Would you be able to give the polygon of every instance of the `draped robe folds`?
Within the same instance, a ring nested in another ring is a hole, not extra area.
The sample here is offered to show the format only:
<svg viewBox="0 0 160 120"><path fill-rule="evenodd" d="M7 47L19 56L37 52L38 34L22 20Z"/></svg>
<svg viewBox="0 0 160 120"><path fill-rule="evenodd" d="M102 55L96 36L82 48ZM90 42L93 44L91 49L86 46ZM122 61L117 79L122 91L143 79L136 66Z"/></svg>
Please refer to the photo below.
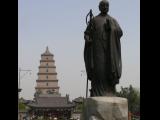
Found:
<svg viewBox="0 0 160 120"><path fill-rule="evenodd" d="M84 35L90 37L88 38L92 41L91 42L85 41L84 56L85 65L88 79L91 81L91 96L104 96L113 95L115 91L115 85L119 83L119 80L121 76L122 71L121 50L120 39L123 33L119 25L115 19L108 15L106 16L97 15L99 16L94 17L88 25Z"/></svg>

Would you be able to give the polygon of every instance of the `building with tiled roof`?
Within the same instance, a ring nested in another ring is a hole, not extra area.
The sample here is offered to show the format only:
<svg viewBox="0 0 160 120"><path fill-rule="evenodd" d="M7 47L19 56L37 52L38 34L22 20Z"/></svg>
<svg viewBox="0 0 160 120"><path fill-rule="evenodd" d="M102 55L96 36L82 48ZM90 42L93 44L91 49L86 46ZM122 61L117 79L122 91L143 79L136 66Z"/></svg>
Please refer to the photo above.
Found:
<svg viewBox="0 0 160 120"><path fill-rule="evenodd" d="M48 50L48 46L43 54L41 54L40 67L39 65L38 79L36 80L37 86L35 87L36 91L37 94L46 95L50 94L55 95L59 95L60 97L59 90L57 75L56 68L55 64L54 55L50 53L49 48Z"/></svg>
<svg viewBox="0 0 160 120"><path fill-rule="evenodd" d="M37 98L36 103L29 104L33 106L31 107L42 108L47 108L58 109L56 108L61 109L73 107L75 106L69 101L67 97L38 97L38 100Z"/></svg>
<svg viewBox="0 0 160 120"><path fill-rule="evenodd" d="M62 97L60 93L59 94L59 89L57 75L55 63L54 56L49 50L47 46L46 50L41 56L40 64L38 74L38 79L36 80L36 84L35 91L36 89L35 96L35 100L33 103L27 104L29 105L31 109L30 114L35 117L42 116L46 118L50 117L54 118L55 117L61 119L59 118L65 119L69 119L71 116L71 114L75 106L74 104L70 102L69 97L69 95Z"/></svg>

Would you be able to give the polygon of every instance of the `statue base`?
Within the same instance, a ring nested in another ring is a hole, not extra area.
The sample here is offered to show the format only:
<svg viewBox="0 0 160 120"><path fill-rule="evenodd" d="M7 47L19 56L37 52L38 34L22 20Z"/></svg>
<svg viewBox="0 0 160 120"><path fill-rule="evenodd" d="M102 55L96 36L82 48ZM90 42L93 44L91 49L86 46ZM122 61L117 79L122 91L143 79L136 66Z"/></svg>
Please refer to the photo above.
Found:
<svg viewBox="0 0 160 120"><path fill-rule="evenodd" d="M81 116L81 120L128 120L128 103L126 98L116 97L90 97L85 100L84 105L83 112Z"/></svg>

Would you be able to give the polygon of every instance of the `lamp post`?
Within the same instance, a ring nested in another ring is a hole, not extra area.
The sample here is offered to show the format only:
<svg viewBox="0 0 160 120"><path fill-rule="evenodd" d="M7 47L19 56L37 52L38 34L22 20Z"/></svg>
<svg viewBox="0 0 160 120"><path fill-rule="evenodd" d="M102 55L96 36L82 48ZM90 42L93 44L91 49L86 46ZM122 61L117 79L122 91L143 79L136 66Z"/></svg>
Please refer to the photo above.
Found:
<svg viewBox="0 0 160 120"><path fill-rule="evenodd" d="M19 69L19 75L18 88L18 114L19 114L19 104L20 93L22 89L20 87L20 82L21 78L25 76L25 73L22 77L21 74L21 72L24 71L27 73L32 70L24 70L20 68ZM19 115L18 116L18 117L20 120Z"/></svg>
<svg viewBox="0 0 160 120"><path fill-rule="evenodd" d="M20 73L23 71L24 71L28 72L32 70L24 70L20 68L19 67L19 92L21 92L20 83L21 77L22 77L26 76L25 75L25 74L22 76L21 75Z"/></svg>

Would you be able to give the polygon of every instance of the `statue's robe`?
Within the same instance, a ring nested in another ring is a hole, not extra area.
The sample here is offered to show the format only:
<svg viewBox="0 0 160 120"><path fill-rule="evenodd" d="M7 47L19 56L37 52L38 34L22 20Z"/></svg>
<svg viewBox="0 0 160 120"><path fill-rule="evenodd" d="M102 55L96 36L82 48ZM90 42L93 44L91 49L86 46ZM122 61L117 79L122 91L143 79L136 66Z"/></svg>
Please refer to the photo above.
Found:
<svg viewBox="0 0 160 120"><path fill-rule="evenodd" d="M119 80L121 76L122 71L121 50L120 39L123 33L119 25L115 19L108 15L104 16L103 16L99 14L99 15L93 18L90 22L85 32L85 35L88 35L91 41L92 42L85 42L84 54L84 58L87 75L89 80L91 80L91 96L106 96L114 93L115 91L115 85L119 83Z"/></svg>

